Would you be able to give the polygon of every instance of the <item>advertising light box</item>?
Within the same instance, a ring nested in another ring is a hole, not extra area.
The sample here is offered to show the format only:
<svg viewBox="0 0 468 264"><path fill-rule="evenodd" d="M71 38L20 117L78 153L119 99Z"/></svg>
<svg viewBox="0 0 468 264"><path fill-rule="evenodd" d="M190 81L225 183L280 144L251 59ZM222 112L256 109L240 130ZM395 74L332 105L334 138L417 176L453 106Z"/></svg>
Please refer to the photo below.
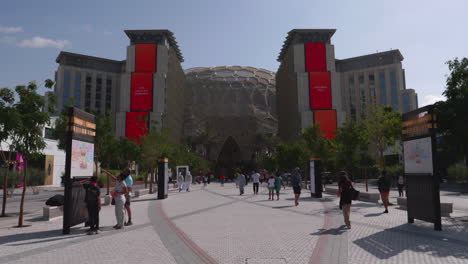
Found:
<svg viewBox="0 0 468 264"><path fill-rule="evenodd" d="M326 139L333 139L335 136L335 132L337 128L336 110L315 110L314 113L314 124L320 124L320 131L322 132Z"/></svg>
<svg viewBox="0 0 468 264"><path fill-rule="evenodd" d="M153 101L153 73L132 73L131 78L131 111L151 111L153 107L152 103Z"/></svg>
<svg viewBox="0 0 468 264"><path fill-rule="evenodd" d="M331 87L330 72L309 72L309 85L310 107L312 109L328 109L332 108Z"/></svg>
<svg viewBox="0 0 468 264"><path fill-rule="evenodd" d="M327 71L326 62L326 50L325 43L305 43L305 64L306 72L321 71Z"/></svg>
<svg viewBox="0 0 468 264"><path fill-rule="evenodd" d="M156 57L157 45L155 44L136 44L135 57L135 71L138 72L156 72L157 68L156 67Z"/></svg>
<svg viewBox="0 0 468 264"><path fill-rule="evenodd" d="M432 148L431 137L422 138L406 141L403 142L404 146L404 165L405 173L418 173L425 174L423 173L433 174L433 163Z"/></svg>
<svg viewBox="0 0 468 264"><path fill-rule="evenodd" d="M149 117L149 112L127 112L126 115L126 137L131 139L135 139L136 140L139 145L140 143L140 137L146 135L148 131Z"/></svg>

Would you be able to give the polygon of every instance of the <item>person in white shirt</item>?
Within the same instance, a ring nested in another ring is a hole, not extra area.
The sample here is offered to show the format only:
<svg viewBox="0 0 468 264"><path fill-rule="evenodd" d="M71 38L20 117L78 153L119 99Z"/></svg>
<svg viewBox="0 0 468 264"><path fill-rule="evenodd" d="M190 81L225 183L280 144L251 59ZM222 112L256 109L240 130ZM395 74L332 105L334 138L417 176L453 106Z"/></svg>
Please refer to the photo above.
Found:
<svg viewBox="0 0 468 264"><path fill-rule="evenodd" d="M184 180L185 182L184 177L181 172L179 172L177 178L178 187L179 193L183 188L184 182Z"/></svg>
<svg viewBox="0 0 468 264"><path fill-rule="evenodd" d="M190 172L190 171L187 170L187 173L185 179L185 187L187 192L190 192L190 186L192 182L192 176Z"/></svg>
<svg viewBox="0 0 468 264"><path fill-rule="evenodd" d="M255 169L254 172L251 177L252 177L253 187L254 195L258 194L259 185L260 181L260 175Z"/></svg>
<svg viewBox="0 0 468 264"><path fill-rule="evenodd" d="M269 200L274 200L275 183L275 179L273 175L270 175L270 176L267 182L268 183L269 195Z"/></svg>

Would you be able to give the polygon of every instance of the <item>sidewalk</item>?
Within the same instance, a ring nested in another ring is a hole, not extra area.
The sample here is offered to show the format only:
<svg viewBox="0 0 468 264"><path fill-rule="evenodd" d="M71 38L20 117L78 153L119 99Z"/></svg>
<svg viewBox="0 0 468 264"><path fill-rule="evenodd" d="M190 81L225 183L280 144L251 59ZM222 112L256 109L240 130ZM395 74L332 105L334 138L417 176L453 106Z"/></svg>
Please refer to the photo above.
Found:
<svg viewBox="0 0 468 264"><path fill-rule="evenodd" d="M212 183L204 189L195 184L190 192L178 192L171 190L167 200L154 200L155 195L147 195L132 201L134 225L123 230L115 230L111 228L115 223L114 206L105 206L101 212L101 222L102 232L98 235L86 236L82 225L72 228L72 235L63 236L61 232L62 220L45 222L33 217L25 222L33 225L25 228L10 228L17 222L0 221L0 263L122 263L237 263L241 264L264 263L357 263L468 263L468 223L451 218L443 218L443 232L433 231L433 224L417 221L413 224L407 224L406 212L391 206L389 214L382 214L383 208L379 205L363 202L353 202L351 218L352 230L342 229L343 221L336 197L325 195L322 199L310 198L309 190L304 190L298 207L293 206L293 194L290 188L282 191L279 201L269 201L264 185L260 189L260 195L253 196L251 183L246 186L246 195L240 196L234 184L226 184L221 188L218 183Z"/></svg>

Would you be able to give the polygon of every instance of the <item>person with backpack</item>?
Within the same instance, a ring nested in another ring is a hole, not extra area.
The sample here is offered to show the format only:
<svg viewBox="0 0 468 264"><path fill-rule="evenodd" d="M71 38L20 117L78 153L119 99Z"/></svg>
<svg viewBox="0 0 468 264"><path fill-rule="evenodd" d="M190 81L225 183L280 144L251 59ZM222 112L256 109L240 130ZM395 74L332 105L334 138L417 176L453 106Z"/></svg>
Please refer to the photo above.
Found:
<svg viewBox="0 0 468 264"><path fill-rule="evenodd" d="M391 184L390 180L386 175L386 171L384 170L379 178L377 182L379 192L380 192L382 202L385 208L385 211L382 213L388 213L389 197L390 190Z"/></svg>
<svg viewBox="0 0 468 264"><path fill-rule="evenodd" d="M85 201L88 213L88 223L90 227L87 231L87 235L98 234L99 232L99 212L101 209L101 204L100 189L97 182L97 177L93 175L90 180L83 184L83 186L86 192L85 195Z"/></svg>

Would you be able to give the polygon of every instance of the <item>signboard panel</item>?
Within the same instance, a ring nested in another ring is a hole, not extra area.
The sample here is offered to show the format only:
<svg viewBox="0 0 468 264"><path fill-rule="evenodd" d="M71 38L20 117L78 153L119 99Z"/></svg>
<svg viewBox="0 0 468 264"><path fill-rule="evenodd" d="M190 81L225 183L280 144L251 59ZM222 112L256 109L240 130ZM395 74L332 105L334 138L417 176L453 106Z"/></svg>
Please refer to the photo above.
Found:
<svg viewBox="0 0 468 264"><path fill-rule="evenodd" d="M426 137L417 139L405 141L403 142L404 146L404 165L405 173L424 173L433 174L433 165L432 148L432 144L431 137Z"/></svg>
<svg viewBox="0 0 468 264"><path fill-rule="evenodd" d="M310 107L312 109L328 109L332 108L331 87L330 72L309 72L309 85Z"/></svg>
<svg viewBox="0 0 468 264"><path fill-rule="evenodd" d="M335 132L337 128L336 111L337 110L315 110L314 113L314 124L320 124L320 130L324 135L326 139L333 139L335 136Z"/></svg>
<svg viewBox="0 0 468 264"><path fill-rule="evenodd" d="M137 144L140 144L140 137L146 135L148 131L149 117L149 112L127 112L126 115L126 137L129 138L135 139L137 142Z"/></svg>
<svg viewBox="0 0 468 264"><path fill-rule="evenodd" d="M326 50L325 43L305 43L305 64L306 72L323 71L327 71L326 62Z"/></svg>
<svg viewBox="0 0 468 264"><path fill-rule="evenodd" d="M76 177L89 177L93 175L94 144L76 140L72 140L71 166L71 171L70 176L71 178Z"/></svg>
<svg viewBox="0 0 468 264"><path fill-rule="evenodd" d="M131 110L134 111L141 111L139 110L151 111L153 107L152 103L153 101L153 73L141 73L132 73L131 78Z"/></svg>
<svg viewBox="0 0 468 264"><path fill-rule="evenodd" d="M135 59L135 71L138 72L156 72L156 63L157 45L155 44L136 44Z"/></svg>

